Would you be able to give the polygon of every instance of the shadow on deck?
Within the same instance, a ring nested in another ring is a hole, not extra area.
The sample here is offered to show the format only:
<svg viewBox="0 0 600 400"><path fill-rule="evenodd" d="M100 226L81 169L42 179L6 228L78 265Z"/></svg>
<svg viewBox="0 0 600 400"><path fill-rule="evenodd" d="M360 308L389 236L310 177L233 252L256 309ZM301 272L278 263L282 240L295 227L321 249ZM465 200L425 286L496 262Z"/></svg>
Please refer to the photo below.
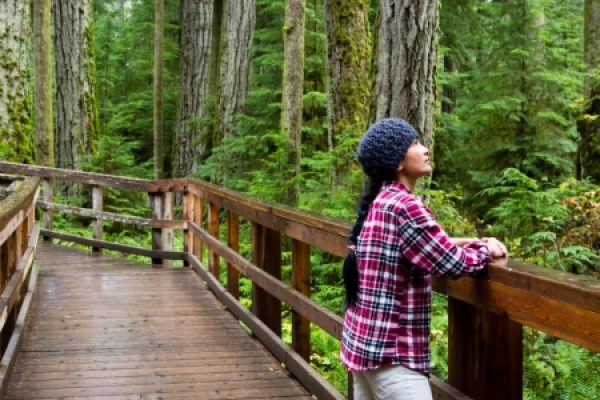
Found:
<svg viewBox="0 0 600 400"><path fill-rule="evenodd" d="M279 363L261 344L251 337L190 269L166 269L102 255L94 255L40 241L36 256L40 265L37 291L32 306L30 324L19 351L5 399L58 399L79 398L126 399L170 399L181 398L214 399L310 399L306 390L283 370Z"/></svg>

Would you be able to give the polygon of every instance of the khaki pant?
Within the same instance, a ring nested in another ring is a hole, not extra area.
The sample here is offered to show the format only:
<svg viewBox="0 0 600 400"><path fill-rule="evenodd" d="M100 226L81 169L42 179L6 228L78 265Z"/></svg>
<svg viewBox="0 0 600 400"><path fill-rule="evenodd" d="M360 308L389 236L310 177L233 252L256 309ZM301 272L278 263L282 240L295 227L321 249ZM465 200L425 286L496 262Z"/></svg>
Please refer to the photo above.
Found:
<svg viewBox="0 0 600 400"><path fill-rule="evenodd" d="M354 400L432 400L432 394L427 377L417 372L400 365L393 365L379 368L375 370L356 373L353 373L353 378Z"/></svg>

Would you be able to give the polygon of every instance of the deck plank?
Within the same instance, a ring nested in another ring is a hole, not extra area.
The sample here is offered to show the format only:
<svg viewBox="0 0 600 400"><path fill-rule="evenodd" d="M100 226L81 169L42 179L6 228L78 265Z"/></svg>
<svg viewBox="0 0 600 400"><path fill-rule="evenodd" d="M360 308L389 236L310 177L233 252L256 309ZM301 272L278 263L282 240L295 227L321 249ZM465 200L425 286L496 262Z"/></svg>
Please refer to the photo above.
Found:
<svg viewBox="0 0 600 400"><path fill-rule="evenodd" d="M214 297L192 271L155 268L150 265L103 255L94 255L40 241L37 257L41 267L35 300L32 305L32 317L18 355L5 398L10 399L191 399L311 399L305 389L282 369L279 363L263 346L250 336Z"/></svg>

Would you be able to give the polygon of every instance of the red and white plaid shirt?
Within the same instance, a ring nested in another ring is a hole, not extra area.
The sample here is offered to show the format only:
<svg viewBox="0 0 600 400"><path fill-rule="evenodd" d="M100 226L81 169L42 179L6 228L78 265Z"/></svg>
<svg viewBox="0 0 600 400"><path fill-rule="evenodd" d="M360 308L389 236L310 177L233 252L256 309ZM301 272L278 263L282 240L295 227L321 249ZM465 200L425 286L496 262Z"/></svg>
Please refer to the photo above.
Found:
<svg viewBox="0 0 600 400"><path fill-rule="evenodd" d="M428 208L404 186L397 182L385 183L380 192L371 205L356 246L356 251L359 274L359 285L357 301L346 310L341 345L341 360L349 371L355 372L375 369L381 366L401 364L428 376L430 372L429 335L431 314L431 287L432 275L451 277L474 273L484 268L490 259L486 244L476 240L461 248L453 245Z"/></svg>

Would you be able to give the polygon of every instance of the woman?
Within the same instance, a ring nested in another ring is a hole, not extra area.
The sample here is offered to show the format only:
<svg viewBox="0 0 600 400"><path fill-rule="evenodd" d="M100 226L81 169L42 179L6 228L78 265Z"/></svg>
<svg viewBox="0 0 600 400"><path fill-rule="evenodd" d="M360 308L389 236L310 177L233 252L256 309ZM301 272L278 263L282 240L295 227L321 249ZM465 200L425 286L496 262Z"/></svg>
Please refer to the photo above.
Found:
<svg viewBox="0 0 600 400"><path fill-rule="evenodd" d="M485 240L449 238L437 223L431 212L413 192L417 179L430 174L432 169L427 148L420 144L416 130L404 120L391 118L382 120L372 125L360 141L357 158L369 180L369 188L360 201L357 220L350 237L352 245L344 266L344 275L347 291L346 311L341 346L341 359L346 368L353 373L355 399L360 400L426 400L432 398L428 377L430 373L429 330L431 315L431 275L455 277L476 272L486 267L491 261L500 265L506 262L506 248L496 239L490 238Z"/></svg>

